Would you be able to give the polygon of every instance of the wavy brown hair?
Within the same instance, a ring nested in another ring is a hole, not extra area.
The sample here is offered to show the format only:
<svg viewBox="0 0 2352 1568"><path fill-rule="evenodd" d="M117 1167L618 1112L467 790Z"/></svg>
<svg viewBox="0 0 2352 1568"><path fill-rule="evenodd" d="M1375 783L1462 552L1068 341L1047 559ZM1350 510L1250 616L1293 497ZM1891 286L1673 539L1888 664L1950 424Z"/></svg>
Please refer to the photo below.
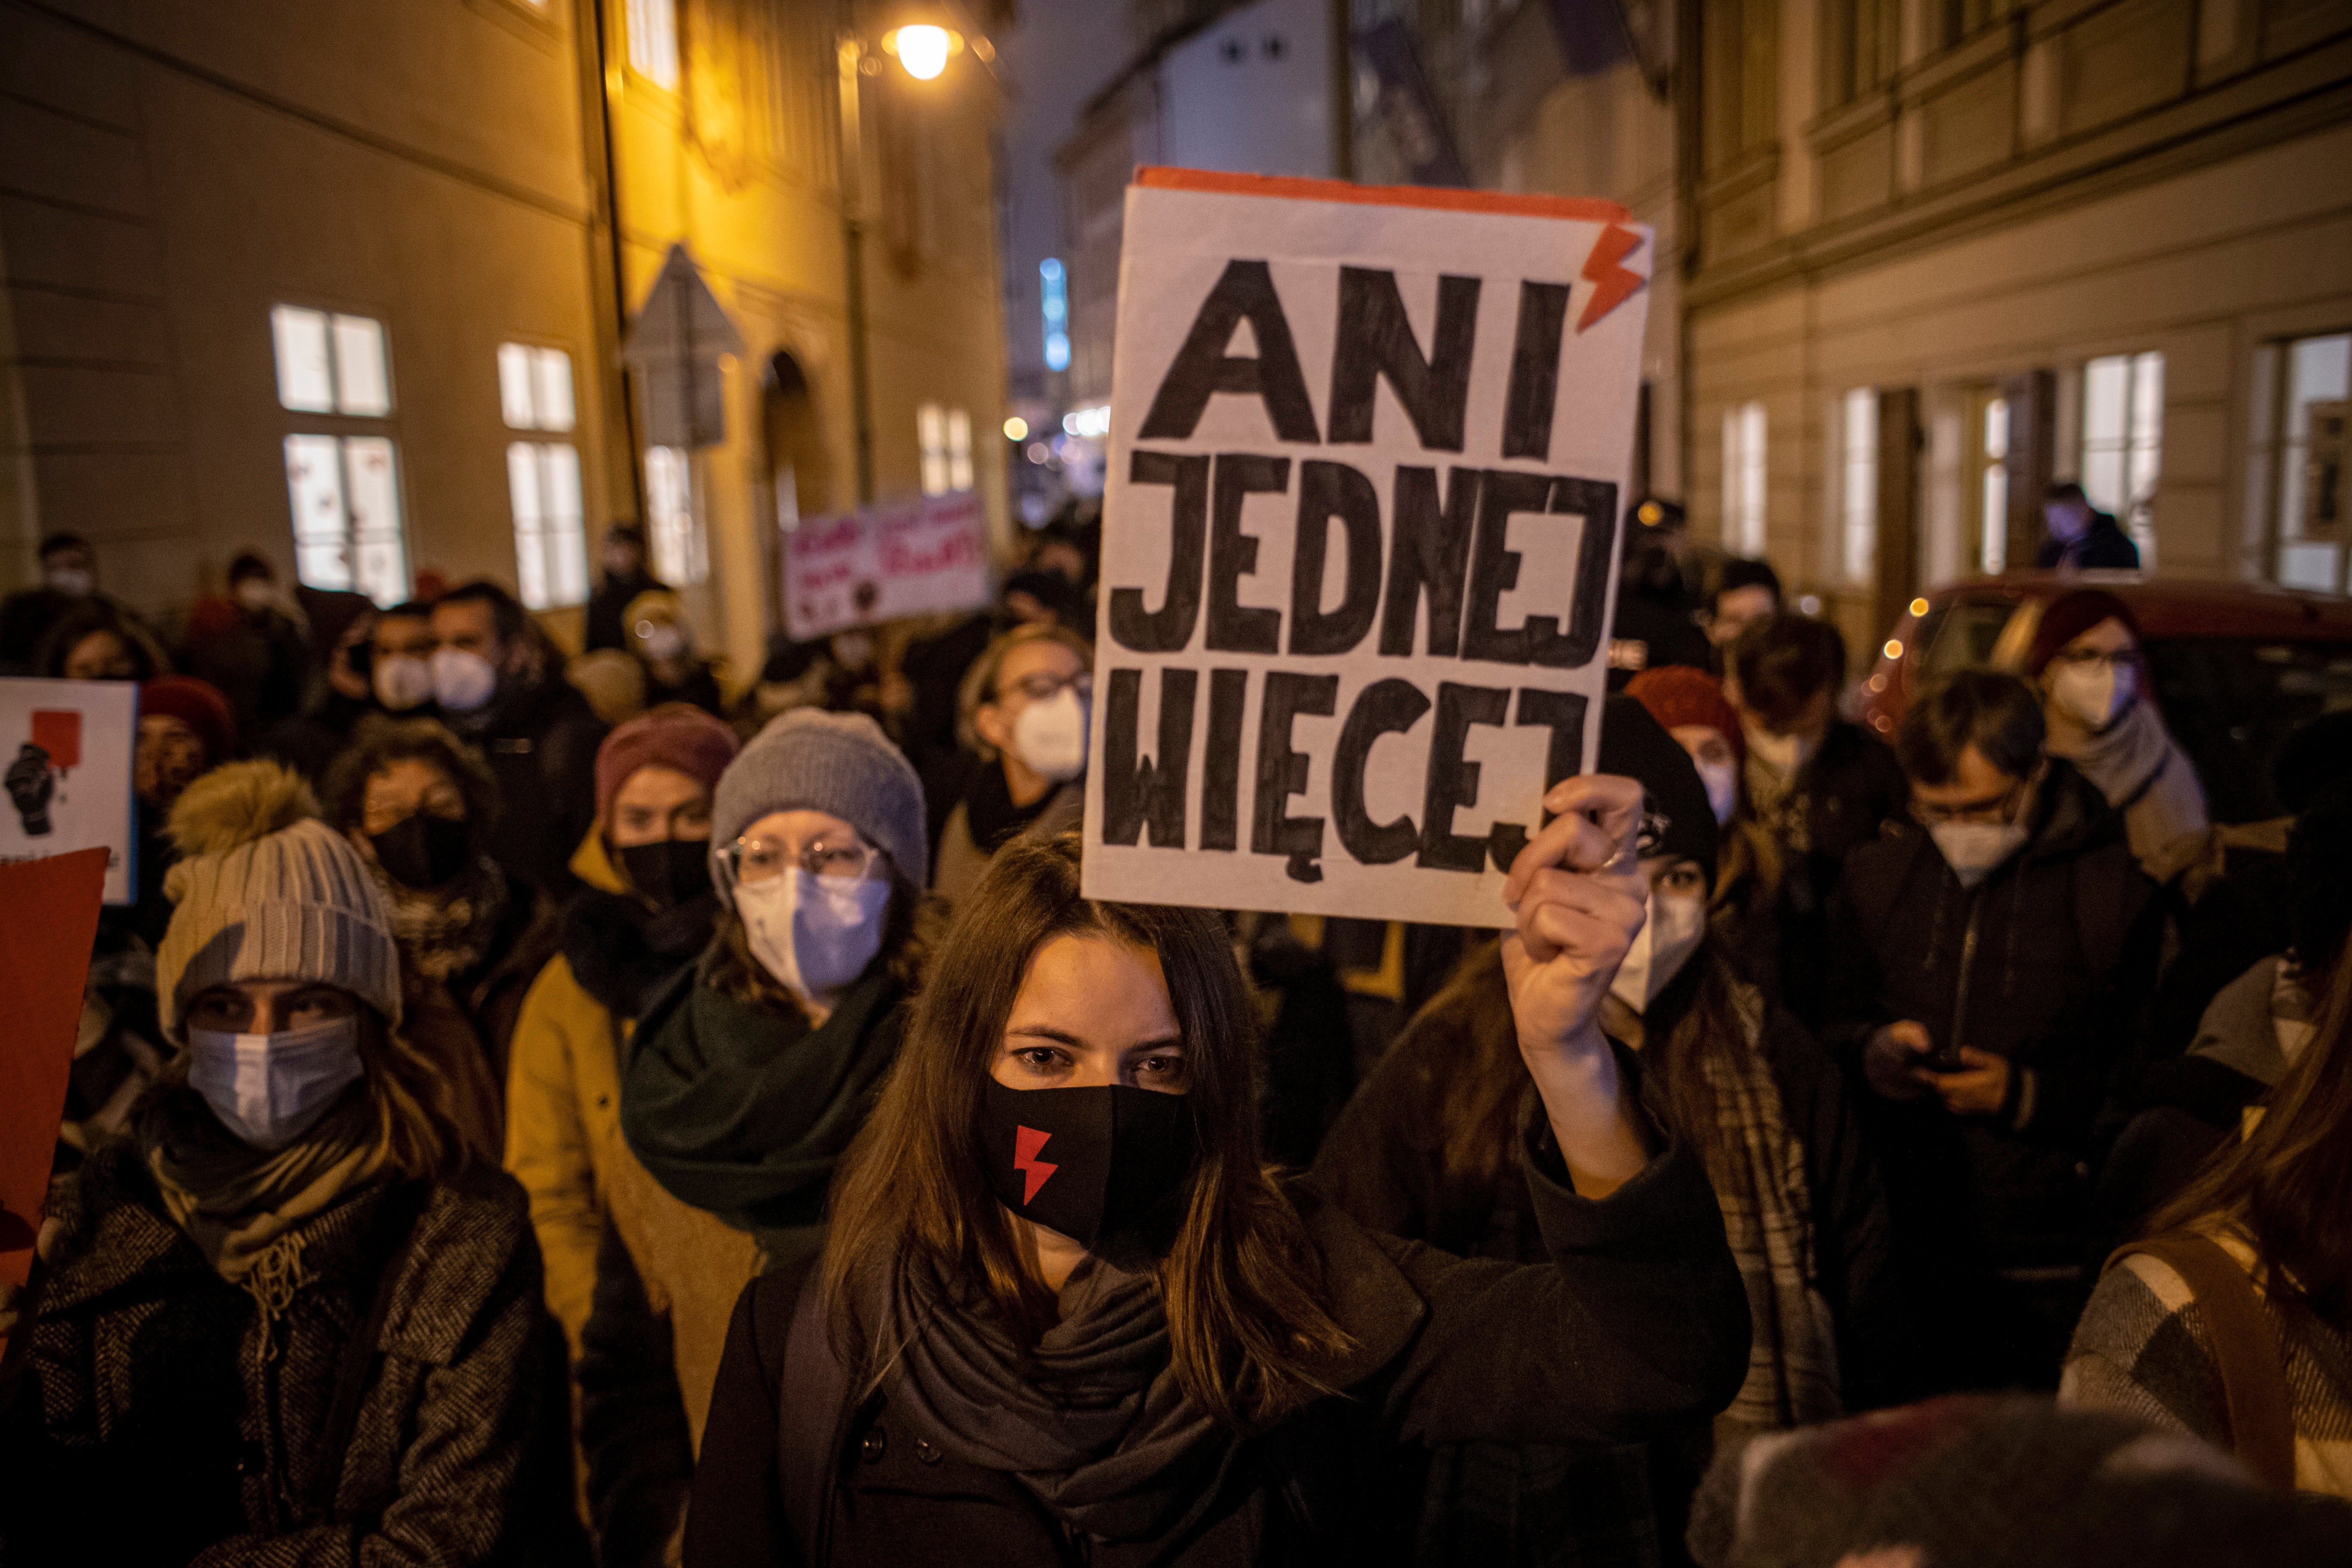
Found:
<svg viewBox="0 0 2352 1568"><path fill-rule="evenodd" d="M2218 1217L2244 1232L2256 1255L2255 1279L2271 1301L2290 1312L2305 1312L2340 1331L2352 1331L2352 940L2348 940L2328 968L2328 984L2313 1036L2276 1086L2262 1100L2262 1116L2246 1136L2227 1142L2148 1223L2145 1235L2155 1235Z"/></svg>
<svg viewBox="0 0 2352 1568"><path fill-rule="evenodd" d="M1031 1275L1011 1218L991 1194L980 1135L982 1090L1032 956L1056 936L1090 936L1129 944L1157 954L1183 1042L1191 1086L1186 1097L1200 1144L1179 1228L1157 1268L1178 1380L1192 1401L1236 1430L1260 1431L1330 1389L1327 1378L1351 1343L1326 1307L1319 1254L1260 1153L1260 1065L1255 1027L1224 925L1208 910L1087 901L1080 893L1077 837L1015 842L1000 850L935 954L891 1079L837 1175L822 1283L838 1353L878 1382L896 1347L854 1343L863 1288L896 1268L931 1268L1027 1342L1055 1321L1055 1298Z"/></svg>

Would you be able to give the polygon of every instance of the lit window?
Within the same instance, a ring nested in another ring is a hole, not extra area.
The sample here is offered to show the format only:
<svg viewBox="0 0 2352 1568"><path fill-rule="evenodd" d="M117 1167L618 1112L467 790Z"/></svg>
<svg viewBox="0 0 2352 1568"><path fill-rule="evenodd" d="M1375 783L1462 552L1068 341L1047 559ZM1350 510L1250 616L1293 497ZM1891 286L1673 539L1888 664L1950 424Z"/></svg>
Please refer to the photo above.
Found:
<svg viewBox="0 0 2352 1568"><path fill-rule="evenodd" d="M693 487L689 453L677 447L653 447L646 453L645 470L648 530L655 575L667 585L680 586L701 583L708 575L707 546Z"/></svg>
<svg viewBox="0 0 2352 1568"><path fill-rule="evenodd" d="M1766 551L1767 416L1764 403L1753 401L1726 411L1723 429L1724 537L1727 546L1745 557L1762 557Z"/></svg>
<svg viewBox="0 0 2352 1568"><path fill-rule="evenodd" d="M361 417L383 417L392 411L388 365L381 323L370 318L279 305L271 312L278 394L282 407L297 412L331 413Z"/></svg>
<svg viewBox="0 0 2352 1568"><path fill-rule="evenodd" d="M1874 580L1876 526L1877 453L1877 397L1874 388L1851 389L1844 396L1843 414L1843 552L1845 574L1850 583L1864 584Z"/></svg>
<svg viewBox="0 0 2352 1568"><path fill-rule="evenodd" d="M965 410L958 408L949 411L947 423L948 470L948 488L952 490L970 490L973 483L970 417Z"/></svg>
<svg viewBox="0 0 2352 1568"><path fill-rule="evenodd" d="M396 603L409 595L408 571L402 531L396 448L388 434L341 435L307 431L286 436L283 446L295 539L298 579L312 588L365 593L382 605ZM280 304L271 310L271 326L278 390L282 407L299 413L381 420L392 413L389 365L382 323L370 318Z"/></svg>
<svg viewBox="0 0 2352 1568"><path fill-rule="evenodd" d="M635 70L663 88L676 89L679 80L677 21L674 0L628 0L626 21L629 62Z"/></svg>
<svg viewBox="0 0 2352 1568"><path fill-rule="evenodd" d="M390 605L408 597L409 581L401 522L396 455L393 441L383 437L296 434L285 437L284 453L294 526L298 575L302 584L319 589L362 592L381 605Z"/></svg>
<svg viewBox="0 0 2352 1568"><path fill-rule="evenodd" d="M580 466L576 450L567 444L517 442L509 445L507 455L520 597L528 609L538 610L583 603L588 597Z"/></svg>
<svg viewBox="0 0 2352 1568"><path fill-rule="evenodd" d="M2286 345L2286 380L2278 460L2278 580L2284 585L2327 591L2341 591L2346 517L2352 514L2352 332L2305 338Z"/></svg>
<svg viewBox="0 0 2352 1568"><path fill-rule="evenodd" d="M2009 407L2005 398L1995 396L1984 402L1980 415L1979 479L1979 562L1982 572L1992 575L2005 570L2008 536L2008 504Z"/></svg>
<svg viewBox="0 0 2352 1568"><path fill-rule="evenodd" d="M2154 499L2159 475L2162 424L2164 359L2160 352L2096 358L2084 366L2082 484L2091 505L2121 520L2139 548L2142 570L2152 570L2155 564Z"/></svg>
<svg viewBox="0 0 2352 1568"><path fill-rule="evenodd" d="M567 352L509 342L499 348L498 364L503 420L510 428L565 432L572 430L576 419L571 363Z"/></svg>

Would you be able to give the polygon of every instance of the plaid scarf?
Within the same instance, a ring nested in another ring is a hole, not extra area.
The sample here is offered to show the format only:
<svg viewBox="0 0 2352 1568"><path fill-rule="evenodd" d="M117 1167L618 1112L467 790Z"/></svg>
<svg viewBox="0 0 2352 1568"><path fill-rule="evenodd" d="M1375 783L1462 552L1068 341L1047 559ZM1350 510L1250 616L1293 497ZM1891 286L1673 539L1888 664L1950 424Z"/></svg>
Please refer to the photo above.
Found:
<svg viewBox="0 0 2352 1568"><path fill-rule="evenodd" d="M1734 1052L1709 1049L1700 1058L1716 1107L1719 1136L1709 1170L1734 1258L1747 1286L1753 1322L1749 1371L1732 1404L1717 1418L1718 1437L1748 1431L1783 1429L1843 1415L1832 1313L1819 1287L1819 1265L1804 1150L1789 1128L1777 1085L1760 1052L1765 1007L1760 992L1742 984L1733 994L1747 1048Z"/></svg>

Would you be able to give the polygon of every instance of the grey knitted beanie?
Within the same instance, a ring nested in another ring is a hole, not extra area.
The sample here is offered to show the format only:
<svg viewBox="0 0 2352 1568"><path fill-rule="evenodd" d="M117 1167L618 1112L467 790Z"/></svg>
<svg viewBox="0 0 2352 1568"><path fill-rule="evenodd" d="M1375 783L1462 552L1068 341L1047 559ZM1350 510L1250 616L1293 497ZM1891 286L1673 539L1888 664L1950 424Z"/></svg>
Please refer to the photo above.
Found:
<svg viewBox="0 0 2352 1568"><path fill-rule="evenodd" d="M184 1039L182 1020L187 1002L212 986L250 980L294 980L331 984L352 993L397 1027L402 1015L399 957L384 898L352 845L318 818L318 805L299 776L273 763L253 762L219 768L191 784L173 810L169 827L186 858L170 869L164 889L176 906L156 956L156 989L163 1032L175 1045Z"/></svg>
<svg viewBox="0 0 2352 1568"><path fill-rule="evenodd" d="M869 716L803 708L786 712L768 724L729 764L716 789L711 838L714 881L732 902L721 858L750 825L772 813L798 809L818 810L845 820L890 856L898 879L909 889L920 890L929 876L925 796L915 770Z"/></svg>

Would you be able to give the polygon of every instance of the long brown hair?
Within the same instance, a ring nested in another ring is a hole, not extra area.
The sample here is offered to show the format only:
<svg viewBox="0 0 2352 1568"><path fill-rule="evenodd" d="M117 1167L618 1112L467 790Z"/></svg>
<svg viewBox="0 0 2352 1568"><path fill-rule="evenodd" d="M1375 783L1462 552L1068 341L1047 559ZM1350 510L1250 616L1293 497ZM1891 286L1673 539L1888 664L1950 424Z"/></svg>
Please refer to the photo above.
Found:
<svg viewBox="0 0 2352 1568"><path fill-rule="evenodd" d="M2313 1036L2277 1085L2263 1099L2261 1118L2244 1137L2226 1142L2147 1224L2147 1234L2153 1235L2217 1217L2243 1230L2256 1253L2257 1281L2273 1302L2289 1310L2304 1310L2341 1331L2352 1328L2352 939L2329 965L2327 990Z"/></svg>
<svg viewBox="0 0 2352 1568"><path fill-rule="evenodd" d="M1260 1157L1258 1040L1223 923L1206 910L1088 901L1081 896L1076 836L1054 841L1018 839L999 851L934 957L894 1071L873 1115L840 1165L822 1276L838 1352L878 1381L894 1347L852 1343L860 1285L896 1268L930 1268L1022 1335L1054 1322L1054 1300L1031 1276L1009 1216L990 1195L979 1131L982 1089L1030 960L1046 942L1063 935L1100 936L1157 954L1184 1047L1191 1086L1186 1097L1200 1144L1182 1220L1158 1269L1176 1376L1192 1402L1237 1430L1261 1430L1329 1389L1323 1376L1350 1347L1347 1335L1325 1308L1320 1262L1303 1225Z"/></svg>
<svg viewBox="0 0 2352 1568"><path fill-rule="evenodd" d="M1445 1073L1439 1108L1442 1165L1432 1235L1454 1240L1480 1230L1505 1181L1516 1178L1519 1108L1533 1081L1519 1051L1498 940L1488 941L1467 953L1448 984L1432 999L1412 1027L1441 1030L1459 1039L1458 1054ZM1709 1050L1751 1051L1749 1025L1738 1007L1737 976L1709 942L1694 955L1697 991L1670 1030L1644 1041L1643 1081L1649 1098L1678 1136L1701 1152L1712 1174L1729 1153L1717 1122L1717 1103L1701 1060Z"/></svg>

